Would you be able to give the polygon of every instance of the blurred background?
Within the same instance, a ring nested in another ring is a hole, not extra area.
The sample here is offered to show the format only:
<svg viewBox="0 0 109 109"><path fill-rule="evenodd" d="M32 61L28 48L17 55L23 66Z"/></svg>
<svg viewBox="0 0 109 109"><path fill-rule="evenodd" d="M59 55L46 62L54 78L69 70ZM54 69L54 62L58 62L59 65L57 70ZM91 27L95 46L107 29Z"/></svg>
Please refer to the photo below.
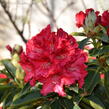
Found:
<svg viewBox="0 0 109 109"><path fill-rule="evenodd" d="M57 28L63 28L66 32L70 33L74 31L78 31L78 28L76 28L75 23L75 14L80 11L82 10L83 11L88 8L92 8L101 12L109 9L109 0L0 0L0 59L9 57L9 53L8 50L6 50L5 46L9 44L9 45L13 47L15 44L19 44L23 46L25 45L26 40L37 34L43 28L49 24L52 26L52 30L56 31Z"/></svg>

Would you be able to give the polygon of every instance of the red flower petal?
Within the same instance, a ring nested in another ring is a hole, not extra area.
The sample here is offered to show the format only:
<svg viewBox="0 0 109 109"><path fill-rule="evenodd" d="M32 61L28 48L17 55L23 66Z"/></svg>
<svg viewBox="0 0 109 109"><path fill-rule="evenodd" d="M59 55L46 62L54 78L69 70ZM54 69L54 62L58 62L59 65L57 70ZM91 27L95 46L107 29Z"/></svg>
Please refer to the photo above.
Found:
<svg viewBox="0 0 109 109"><path fill-rule="evenodd" d="M83 26L84 24L85 19L86 15L83 11L80 11L80 12L76 14L76 26L79 28Z"/></svg>
<svg viewBox="0 0 109 109"><path fill-rule="evenodd" d="M104 11L101 17L101 21L103 26L109 26L109 11L107 10L105 11Z"/></svg>

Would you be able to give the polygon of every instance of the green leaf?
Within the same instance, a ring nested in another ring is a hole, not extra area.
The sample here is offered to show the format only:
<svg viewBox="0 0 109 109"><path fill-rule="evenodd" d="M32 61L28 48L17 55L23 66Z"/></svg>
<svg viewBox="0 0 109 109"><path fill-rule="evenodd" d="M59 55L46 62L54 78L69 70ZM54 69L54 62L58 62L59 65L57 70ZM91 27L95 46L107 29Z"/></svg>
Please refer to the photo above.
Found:
<svg viewBox="0 0 109 109"><path fill-rule="evenodd" d="M83 39L83 40L79 42L79 48L82 49L83 49L85 45L86 45L90 38L87 38Z"/></svg>
<svg viewBox="0 0 109 109"><path fill-rule="evenodd" d="M91 106L92 108L97 109L105 109L105 107L101 100L97 97L93 95L90 96L86 98L81 99L87 104Z"/></svg>
<svg viewBox="0 0 109 109"><path fill-rule="evenodd" d="M93 30L95 33L99 33L101 31L101 27L99 25L93 28L95 29ZM99 35L99 37L100 37L100 36Z"/></svg>
<svg viewBox="0 0 109 109"><path fill-rule="evenodd" d="M82 101L80 104L81 108L82 109L93 109L91 106Z"/></svg>
<svg viewBox="0 0 109 109"><path fill-rule="evenodd" d="M109 38L107 34L103 34L101 38L102 41L105 42L109 42Z"/></svg>
<svg viewBox="0 0 109 109"><path fill-rule="evenodd" d="M99 55L99 50L101 49L95 48L94 48L90 50L89 51L90 56L94 56L95 57Z"/></svg>
<svg viewBox="0 0 109 109"><path fill-rule="evenodd" d="M85 80L84 90L89 94L91 94L94 89L96 86L100 81L100 77L98 72L97 71L93 72L95 71L89 71L87 76Z"/></svg>
<svg viewBox="0 0 109 109"><path fill-rule="evenodd" d="M51 109L64 109L62 105L63 104L61 104L59 99L57 99L50 105L51 107Z"/></svg>
<svg viewBox="0 0 109 109"><path fill-rule="evenodd" d="M81 109L76 103L75 106L74 105L73 109Z"/></svg>
<svg viewBox="0 0 109 109"><path fill-rule="evenodd" d="M79 89L78 86L74 85L76 86L72 85L74 86L71 86L68 88L76 93L78 93Z"/></svg>
<svg viewBox="0 0 109 109"><path fill-rule="evenodd" d="M109 46L104 46L101 48L94 48L90 50L89 49L89 54L92 56L99 56L105 54L109 54Z"/></svg>
<svg viewBox="0 0 109 109"><path fill-rule="evenodd" d="M0 90L6 90L14 87L15 86L9 85L0 85Z"/></svg>
<svg viewBox="0 0 109 109"><path fill-rule="evenodd" d="M107 34L107 32L104 26L100 25L99 25L101 29L104 34Z"/></svg>
<svg viewBox="0 0 109 109"><path fill-rule="evenodd" d="M100 49L98 54L101 55L109 53L109 46L105 46L101 49Z"/></svg>
<svg viewBox="0 0 109 109"><path fill-rule="evenodd" d="M106 60L107 65L109 65L109 58L107 59Z"/></svg>
<svg viewBox="0 0 109 109"><path fill-rule="evenodd" d="M22 106L27 104L34 103L34 102L37 103L38 101L38 103L42 101L40 100L44 101L41 99L45 99L45 98L41 96L40 92L37 90L33 90L35 91L31 91L23 95L22 95L14 101L12 105L13 107Z"/></svg>
<svg viewBox="0 0 109 109"><path fill-rule="evenodd" d="M94 96L97 96L101 101L106 109L108 109L109 105L109 101L108 96L107 96L105 87L101 84L99 84L94 91Z"/></svg>
<svg viewBox="0 0 109 109"><path fill-rule="evenodd" d="M104 84L106 91L106 93L109 100L109 70L107 68L105 71Z"/></svg>
<svg viewBox="0 0 109 109"><path fill-rule="evenodd" d="M0 78L0 83L6 82L10 79L6 78L3 78L5 79Z"/></svg>
<svg viewBox="0 0 109 109"><path fill-rule="evenodd" d="M5 89L7 90L0 90L0 102L4 102L3 101L6 97L9 91L9 89Z"/></svg>
<svg viewBox="0 0 109 109"><path fill-rule="evenodd" d="M25 105L27 106L23 106L18 109L37 109L35 108L31 105Z"/></svg>
<svg viewBox="0 0 109 109"><path fill-rule="evenodd" d="M66 108L64 109L73 109L74 103L73 105L72 99L62 98L61 97L60 102L63 106L64 107Z"/></svg>
<svg viewBox="0 0 109 109"><path fill-rule="evenodd" d="M8 91L6 96L3 101L3 107L5 108L10 107L13 101L13 97L17 94L19 90L15 89L16 90L12 89Z"/></svg>
<svg viewBox="0 0 109 109"><path fill-rule="evenodd" d="M50 106L45 104L46 105L43 105L41 109L51 109L51 107Z"/></svg>
<svg viewBox="0 0 109 109"><path fill-rule="evenodd" d="M85 33L79 32L72 32L71 35L76 36L86 36Z"/></svg>
<svg viewBox="0 0 109 109"><path fill-rule="evenodd" d="M31 87L29 83L30 82L26 83L24 87L21 92L23 94L28 92Z"/></svg>
<svg viewBox="0 0 109 109"><path fill-rule="evenodd" d="M16 71L16 67L8 60L3 60L2 62L4 65L6 69L10 74L10 75L13 79L15 76Z"/></svg>
<svg viewBox="0 0 109 109"><path fill-rule="evenodd" d="M11 92L7 93L7 94L3 102L3 108L5 109L10 106L10 105L12 102L13 97Z"/></svg>
<svg viewBox="0 0 109 109"><path fill-rule="evenodd" d="M14 85L10 83L11 84L4 85L0 85L0 102L4 102L3 101L6 97L8 94L9 92L10 94L11 90L16 89Z"/></svg>
<svg viewBox="0 0 109 109"><path fill-rule="evenodd" d="M88 74L92 72L92 71L95 72L96 72L96 71L99 66L98 62L95 60L94 61L87 63L88 69L87 67L88 73Z"/></svg>

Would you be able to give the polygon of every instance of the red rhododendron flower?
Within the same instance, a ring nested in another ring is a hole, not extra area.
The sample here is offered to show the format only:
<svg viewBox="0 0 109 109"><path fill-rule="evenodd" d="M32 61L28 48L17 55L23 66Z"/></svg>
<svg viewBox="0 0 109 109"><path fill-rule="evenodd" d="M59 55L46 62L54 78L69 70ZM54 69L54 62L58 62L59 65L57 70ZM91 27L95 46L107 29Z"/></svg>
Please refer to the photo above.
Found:
<svg viewBox="0 0 109 109"><path fill-rule="evenodd" d="M76 14L76 26L79 28L83 26L84 24L84 22L86 15L84 12L80 11L80 12Z"/></svg>
<svg viewBox="0 0 109 109"><path fill-rule="evenodd" d="M26 52L23 52L20 57L20 63L26 73L25 80L26 82L30 82L30 83L33 87L36 83L36 81L38 81L42 83L43 85L41 92L44 95L46 95L51 92L55 92L59 94L61 96L65 96L66 94L64 91L64 86L67 85L69 86L70 85L78 83L81 89L84 83L84 78L86 77L87 73L86 69L85 71L86 65L84 64L87 60L87 53L86 53L82 50L78 48L78 45L75 39L75 38L70 35L69 35L61 29L60 30L59 28L57 32L51 32L51 29L49 24L45 29L44 29L38 34L28 41L26 45Z"/></svg>
<svg viewBox="0 0 109 109"><path fill-rule="evenodd" d="M101 22L103 26L109 26L109 11L107 10L105 11L104 11L101 17Z"/></svg>
<svg viewBox="0 0 109 109"><path fill-rule="evenodd" d="M94 11L94 9L90 8L91 9L86 9L84 14L83 10L82 12L81 10L80 12L76 14L76 25L78 28L83 27L85 20L85 19L88 15L90 12ZM101 16L99 15L99 11L95 11L96 18L95 25L96 26L99 24L101 24Z"/></svg>
<svg viewBox="0 0 109 109"><path fill-rule="evenodd" d="M90 9L86 9L84 14L83 10L82 12L81 10L80 12L76 14L76 25L78 28L83 27L85 20L86 16L92 11L94 11L91 7Z"/></svg>
<svg viewBox="0 0 109 109"><path fill-rule="evenodd" d="M0 72L0 78L4 79L8 77L4 74L1 74Z"/></svg>

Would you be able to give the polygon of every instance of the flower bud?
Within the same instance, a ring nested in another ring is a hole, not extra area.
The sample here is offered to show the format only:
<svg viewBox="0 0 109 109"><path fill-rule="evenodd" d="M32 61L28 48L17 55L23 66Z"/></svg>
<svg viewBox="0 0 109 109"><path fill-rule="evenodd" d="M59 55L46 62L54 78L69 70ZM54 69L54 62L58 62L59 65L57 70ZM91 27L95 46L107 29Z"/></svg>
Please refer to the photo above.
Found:
<svg viewBox="0 0 109 109"><path fill-rule="evenodd" d="M12 49L10 45L7 45L6 47L8 51L9 49L10 53L12 53Z"/></svg>
<svg viewBox="0 0 109 109"><path fill-rule="evenodd" d="M23 80L25 75L25 73L21 70L23 69L17 69L16 72L16 78L19 80Z"/></svg>
<svg viewBox="0 0 109 109"><path fill-rule="evenodd" d="M14 49L14 52L18 52L16 53L21 54L23 50L22 46L18 45L15 45L13 49Z"/></svg>

